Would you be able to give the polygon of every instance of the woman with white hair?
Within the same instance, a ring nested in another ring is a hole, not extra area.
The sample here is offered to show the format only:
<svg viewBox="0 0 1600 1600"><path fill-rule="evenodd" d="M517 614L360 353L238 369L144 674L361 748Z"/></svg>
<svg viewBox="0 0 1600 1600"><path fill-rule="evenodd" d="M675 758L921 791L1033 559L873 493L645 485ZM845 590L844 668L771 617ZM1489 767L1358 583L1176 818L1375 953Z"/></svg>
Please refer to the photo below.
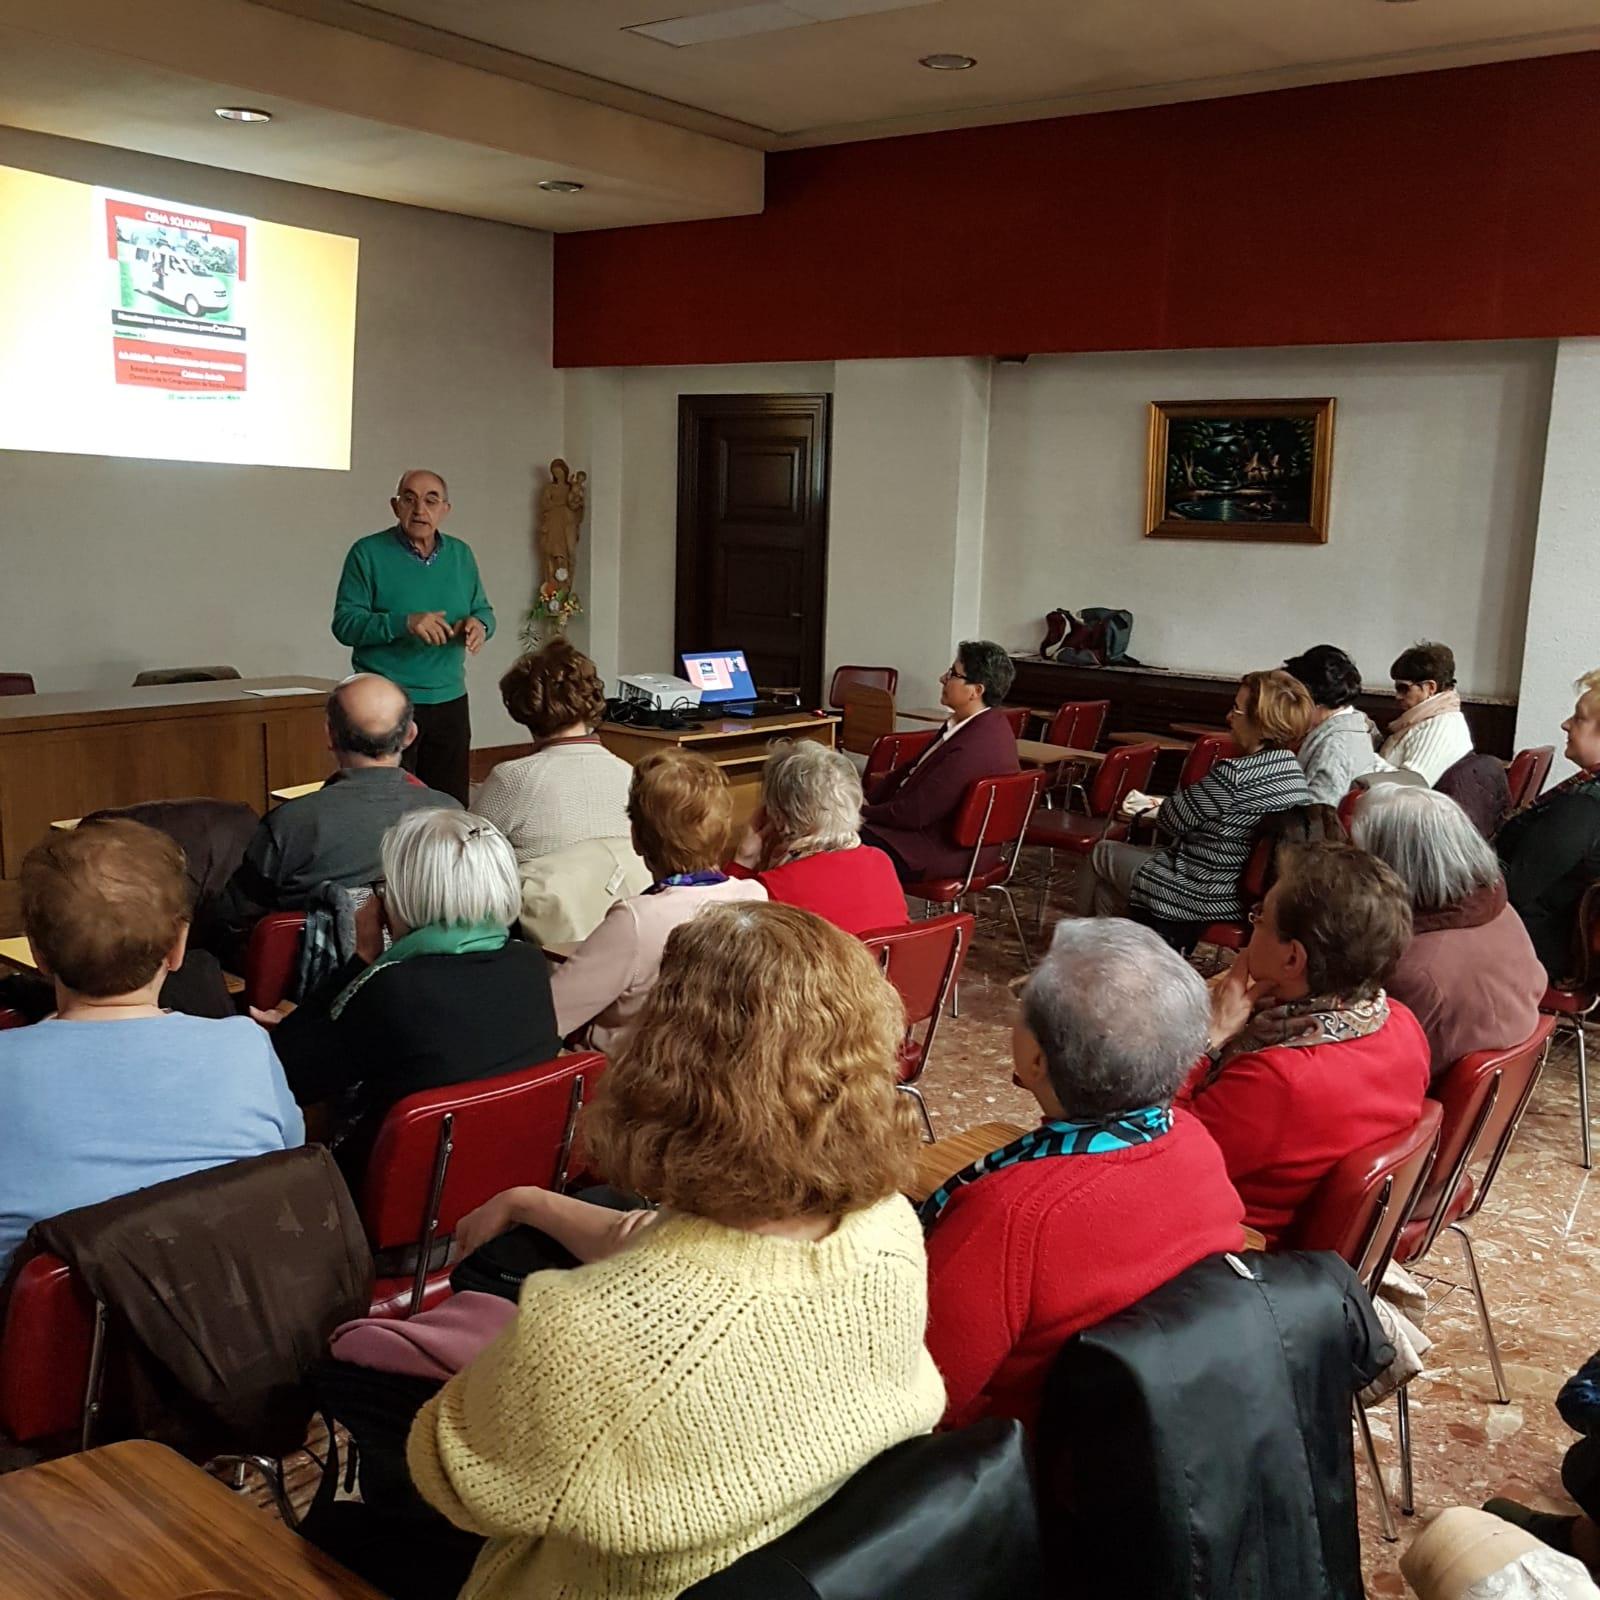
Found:
<svg viewBox="0 0 1600 1600"><path fill-rule="evenodd" d="M296 1098L303 1106L338 1100L342 1135L337 1147L341 1166L352 1179L364 1166L372 1138L388 1109L409 1094L528 1067L555 1056L560 1050L547 966L540 946L508 938L522 901L513 847L495 826L470 813L431 807L406 814L386 832L381 851L384 884L358 917L357 955L288 1015L253 1011L257 1020L274 1028L274 1044Z"/></svg>
<svg viewBox="0 0 1600 1600"><path fill-rule="evenodd" d="M893 863L884 851L860 841L859 831L863 794L860 778L849 758L814 741L784 742L772 749L763 767L761 806L747 830L730 875L754 878L766 887L769 899L806 909L854 935L907 922L909 910Z"/></svg>
<svg viewBox="0 0 1600 1600"><path fill-rule="evenodd" d="M1037 1128L959 1172L924 1203L929 1285L928 1347L946 1382L946 1426L958 1427L990 1414L1034 1422L1048 1371L1069 1336L1130 1306L1206 1256L1241 1247L1243 1206L1212 1135L1189 1112L1173 1108L1173 1098L1206 1048L1211 1009L1206 986L1184 959L1151 930L1125 919L1060 920L1050 950L1026 984L1012 1038L1015 1080L1038 1101L1043 1119Z"/></svg>
<svg viewBox="0 0 1600 1600"><path fill-rule="evenodd" d="M1387 784L1373 787L1359 805L1353 821L1353 842L1394 870L1411 896L1414 936L1387 981L1387 992L1414 1012L1428 1037L1433 1080L1467 1053L1517 1046L1533 1034L1547 979L1522 920L1510 904L1496 853L1457 803L1436 790Z"/></svg>

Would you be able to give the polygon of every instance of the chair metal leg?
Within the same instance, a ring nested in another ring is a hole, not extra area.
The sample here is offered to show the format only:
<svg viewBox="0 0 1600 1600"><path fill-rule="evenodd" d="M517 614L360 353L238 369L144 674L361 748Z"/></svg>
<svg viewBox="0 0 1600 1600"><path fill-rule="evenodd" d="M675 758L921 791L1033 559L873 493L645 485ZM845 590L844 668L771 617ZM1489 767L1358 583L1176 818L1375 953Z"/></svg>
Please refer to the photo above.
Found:
<svg viewBox="0 0 1600 1600"><path fill-rule="evenodd" d="M1391 1543L1397 1542L1398 1536L1386 1488L1379 1465L1367 1417L1361 1403L1357 1399L1354 1403L1355 1420L1361 1436L1369 1471L1378 1501L1384 1540Z"/></svg>
<svg viewBox="0 0 1600 1600"><path fill-rule="evenodd" d="M1397 1408L1397 1433L1401 1464L1401 1487L1400 1510L1406 1516L1414 1515L1413 1461L1411 1443L1407 1386L1402 1384L1396 1392Z"/></svg>
<svg viewBox="0 0 1600 1600"><path fill-rule="evenodd" d="M1055 860L1055 850L1046 848L1046 866L1040 889L1036 925L1037 930L1042 932L1044 925L1049 891L1052 883Z"/></svg>
<svg viewBox="0 0 1600 1600"><path fill-rule="evenodd" d="M212 1458L208 1464L214 1467L227 1467L229 1471L229 1487L240 1492L245 1488L247 1470L254 1468L268 1484L282 1521L292 1529L298 1527L300 1519L288 1495L281 1462L265 1456L253 1454L234 1455L226 1454Z"/></svg>
<svg viewBox="0 0 1600 1600"><path fill-rule="evenodd" d="M1578 1086L1582 1149L1582 1163L1585 1169L1592 1169L1592 1151L1586 1053L1586 1042L1584 1021L1580 1018L1575 1025L1578 1067Z"/></svg>
<svg viewBox="0 0 1600 1600"><path fill-rule="evenodd" d="M1013 895L1006 885L995 885L995 891L1003 895L1008 908L1024 959L1025 965L1031 967L1031 952L1022 927Z"/></svg>
<svg viewBox="0 0 1600 1600"><path fill-rule="evenodd" d="M935 1143L935 1136L927 1106L919 1088L910 1082L897 1085L898 1090L913 1098L920 1113L925 1132L926 1143Z"/></svg>
<svg viewBox="0 0 1600 1600"><path fill-rule="evenodd" d="M1459 1237L1471 1280L1486 1348L1488 1352L1499 1404L1508 1404L1509 1397L1497 1344L1470 1237L1462 1225L1451 1223L1449 1229Z"/></svg>

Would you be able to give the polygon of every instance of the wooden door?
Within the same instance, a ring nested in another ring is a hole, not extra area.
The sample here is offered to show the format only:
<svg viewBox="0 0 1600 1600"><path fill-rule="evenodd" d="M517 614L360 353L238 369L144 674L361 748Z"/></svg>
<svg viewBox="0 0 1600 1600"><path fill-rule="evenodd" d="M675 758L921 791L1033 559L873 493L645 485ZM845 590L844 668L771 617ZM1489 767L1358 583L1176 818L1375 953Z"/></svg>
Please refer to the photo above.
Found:
<svg viewBox="0 0 1600 1600"><path fill-rule="evenodd" d="M756 682L761 688L798 687L807 707L821 705L825 606L830 397L826 395L681 396L675 648L679 651L743 648Z"/></svg>

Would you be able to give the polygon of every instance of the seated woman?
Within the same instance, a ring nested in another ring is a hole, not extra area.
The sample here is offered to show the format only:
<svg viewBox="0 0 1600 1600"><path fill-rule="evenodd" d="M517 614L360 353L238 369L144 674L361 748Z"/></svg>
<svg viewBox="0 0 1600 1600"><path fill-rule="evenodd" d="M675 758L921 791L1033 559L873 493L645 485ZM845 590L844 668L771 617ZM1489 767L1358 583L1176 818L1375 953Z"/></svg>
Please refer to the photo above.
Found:
<svg viewBox="0 0 1600 1600"><path fill-rule="evenodd" d="M1382 984L1411 940L1410 896L1392 869L1346 842L1287 847L1280 853L1279 876L1256 917L1250 944L1212 991L1211 1056L1199 1064L1179 1098L1211 1130L1245 1206L1245 1221L1276 1244L1323 1177L1348 1153L1415 1125L1429 1084L1429 1047L1421 1026L1405 1006L1386 997Z"/></svg>
<svg viewBox="0 0 1600 1600"><path fill-rule="evenodd" d="M1284 669L1305 687L1313 703L1309 727L1296 752L1314 803L1338 807L1356 779L1379 769L1375 728L1370 719L1353 704L1362 687L1359 671L1349 656L1339 648L1322 643L1284 662Z"/></svg>
<svg viewBox="0 0 1600 1600"><path fill-rule="evenodd" d="M1034 1422L1048 1372L1062 1344L1074 1333L1122 1310L1208 1255L1240 1248L1243 1208L1216 1145L1201 1123L1170 1105L1206 1044L1209 1010L1205 985L1191 967L1152 931L1121 919L1062 919L1051 948L1026 985L1012 1036L1015 1078L1041 1105L1041 1126L951 1178L921 1209L929 1230L929 1348L946 1381L948 1427L996 1414Z"/></svg>
<svg viewBox="0 0 1600 1600"><path fill-rule="evenodd" d="M40 969L55 985L56 1015L33 1026L0 1031L0 1276L34 1222L239 1159L300 1146L304 1127L268 1038L246 1018L209 1019L164 1012L157 1002L163 983L184 961L191 906L182 853L170 837L130 820L106 820L52 835L24 857L20 882L23 923Z"/></svg>
<svg viewBox="0 0 1600 1600"><path fill-rule="evenodd" d="M649 889L614 904L599 926L557 970L551 983L559 1033L569 1039L585 1030L590 1047L610 1053L630 1031L655 982L663 948L674 928L723 900L767 900L767 891L759 881L732 879L720 869L730 842L732 803L725 774L708 759L676 746L644 758L633 768L628 810L634 845L654 879Z"/></svg>
<svg viewBox="0 0 1600 1600"><path fill-rule="evenodd" d="M439 808L411 811L390 828L382 840L383 891L364 906L358 924L358 954L281 1020L278 1012L252 1012L258 1021L274 1028L274 1042L295 1096L304 1106L339 1100L339 1162L352 1181L361 1172L384 1114L401 1099L421 1091L509 1072L548 1060L560 1051L546 961L540 947L508 938L520 901L511 845L492 825L469 813ZM384 924L393 942L383 949Z"/></svg>
<svg viewBox="0 0 1600 1600"><path fill-rule="evenodd" d="M898 1192L917 1142L914 1110L893 1087L901 1008L863 945L795 907L713 905L673 933L632 1038L612 1062L584 1119L589 1153L613 1183L657 1201L660 1212L623 1214L531 1187L501 1194L457 1228L470 1247L521 1221L550 1233L588 1264L527 1279L513 1326L416 1416L407 1456L421 1495L458 1526L489 1536L466 1591L479 1600L561 1594L572 1600L665 1600L798 1523L853 1472L894 1443L932 1429L944 1407L943 1387L923 1344L927 1268L915 1214Z"/></svg>
<svg viewBox="0 0 1600 1600"><path fill-rule="evenodd" d="M969 786L980 778L1010 774L1020 771L1014 733L1003 718L983 714L1003 701L1012 684L1015 668L1006 650L991 641L961 641L954 664L941 678L941 704L951 712L939 737L914 760L897 769L862 811L861 841L889 855L902 882L913 883L932 877L963 876L971 859L971 851L953 844L949 832ZM993 861L979 863L987 871ZM997 849L986 853L997 859Z"/></svg>
<svg viewBox="0 0 1600 1600"><path fill-rule="evenodd" d="M499 681L506 713L527 729L535 747L532 754L496 764L476 793L471 810L494 824L511 841L519 866L586 840L627 838L627 802L632 768L602 745L594 731L604 717L605 690L593 662L562 636L519 659Z"/></svg>
<svg viewBox="0 0 1600 1600"><path fill-rule="evenodd" d="M1379 754L1389 765L1417 772L1430 786L1475 747L1455 685L1455 660L1450 647L1425 640L1403 652L1390 667L1399 713Z"/></svg>
<svg viewBox="0 0 1600 1600"><path fill-rule="evenodd" d="M1578 908L1587 887L1600 878L1600 673L1598 669L1577 681L1578 699L1571 717L1561 725L1566 738L1563 756L1581 769L1505 822L1494 840L1503 865L1510 902L1522 918L1552 984L1571 978L1579 969L1575 941Z"/></svg>
<svg viewBox="0 0 1600 1600"><path fill-rule="evenodd" d="M1252 672L1243 676L1228 718L1231 735L1245 754L1218 762L1205 777L1164 801L1158 817L1160 827L1175 840L1158 849L1102 839L1094 846L1080 879L1078 908L1081 915L1123 915L1131 910L1141 919L1185 927L1244 916L1238 883L1253 850L1256 833L1265 816L1311 802L1305 776L1292 751L1309 726L1313 706L1305 688L1285 671Z"/></svg>
<svg viewBox="0 0 1600 1600"><path fill-rule="evenodd" d="M892 862L881 850L861 843L858 832L862 802L861 781L848 757L811 740L776 745L763 764L761 806L748 828L729 875L759 880L772 900L809 909L851 934L903 924L910 913Z"/></svg>
<svg viewBox="0 0 1600 1600"><path fill-rule="evenodd" d="M1547 981L1523 922L1509 905L1496 854L1456 802L1436 790L1385 785L1377 786L1361 800L1353 820L1352 841L1393 869L1410 894L1414 937L1387 980L1388 993L1414 1013L1428 1038L1434 1079L1471 1051L1510 1049L1532 1036Z"/></svg>

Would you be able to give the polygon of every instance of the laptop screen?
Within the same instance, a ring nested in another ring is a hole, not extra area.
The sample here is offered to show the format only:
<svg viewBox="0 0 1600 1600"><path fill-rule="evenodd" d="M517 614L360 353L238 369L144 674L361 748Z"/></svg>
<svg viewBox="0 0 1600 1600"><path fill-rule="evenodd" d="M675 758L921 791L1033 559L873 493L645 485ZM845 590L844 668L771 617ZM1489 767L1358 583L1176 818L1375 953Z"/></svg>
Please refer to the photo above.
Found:
<svg viewBox="0 0 1600 1600"><path fill-rule="evenodd" d="M684 653L681 657L684 679L701 690L701 704L709 704L756 699L756 691L744 652L740 649L714 652Z"/></svg>

